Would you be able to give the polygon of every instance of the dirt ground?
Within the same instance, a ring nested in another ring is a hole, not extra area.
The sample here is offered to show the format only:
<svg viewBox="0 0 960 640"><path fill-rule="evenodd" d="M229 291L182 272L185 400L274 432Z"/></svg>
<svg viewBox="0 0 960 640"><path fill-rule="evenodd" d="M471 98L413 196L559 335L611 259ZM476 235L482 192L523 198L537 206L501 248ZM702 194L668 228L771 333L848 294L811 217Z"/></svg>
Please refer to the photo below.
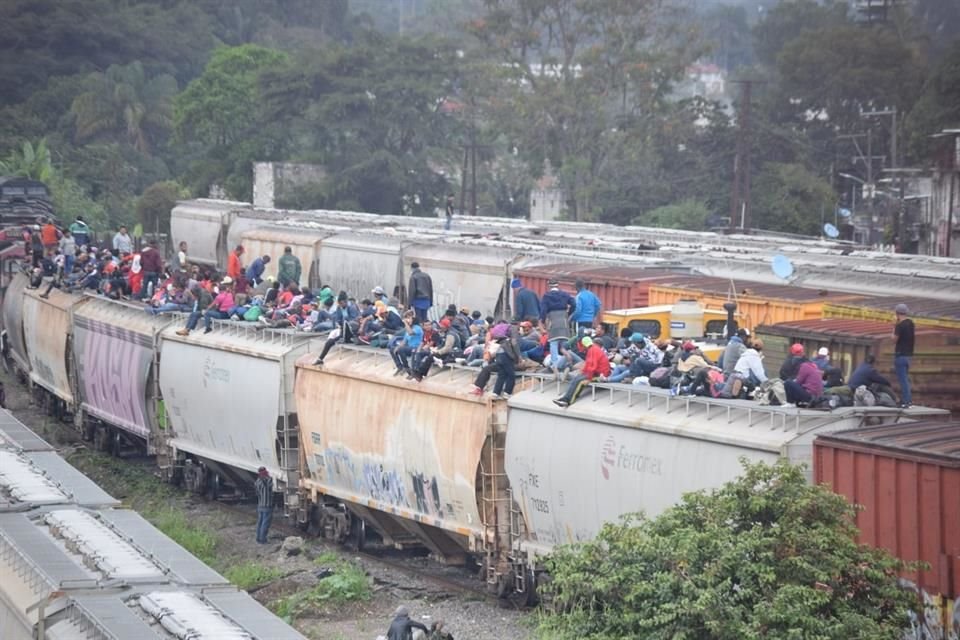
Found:
<svg viewBox="0 0 960 640"><path fill-rule="evenodd" d="M53 420L31 403L28 391L1 369L0 378L5 384L8 409L60 450L61 454L110 493L160 526L184 527L208 553L193 552L223 574L251 567L269 572L270 579L247 589L257 600L287 618L308 638L331 640L372 640L386 633L393 612L400 604L408 606L413 618L429 626L431 622L442 619L456 640L526 640L534 637L536 613L521 611L471 590L454 588L456 584L472 584L464 571L441 568L426 559L394 555L389 566L366 554L357 554L317 539L305 539L302 552L290 556L282 547L285 535L293 532L273 527L268 545L257 545L254 538L255 508L251 505L221 506L175 490L154 477L149 459L118 460L87 448L70 425ZM314 589L323 577L343 566L359 567L366 576L367 596L310 600L292 615L284 611L283 603ZM439 581L421 573L422 567L445 579Z"/></svg>

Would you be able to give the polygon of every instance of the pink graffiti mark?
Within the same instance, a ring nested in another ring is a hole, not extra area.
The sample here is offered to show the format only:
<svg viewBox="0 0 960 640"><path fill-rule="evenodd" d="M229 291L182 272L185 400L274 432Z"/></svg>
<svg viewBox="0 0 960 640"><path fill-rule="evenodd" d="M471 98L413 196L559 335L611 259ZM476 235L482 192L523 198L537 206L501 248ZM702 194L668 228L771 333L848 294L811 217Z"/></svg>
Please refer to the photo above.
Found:
<svg viewBox="0 0 960 640"><path fill-rule="evenodd" d="M135 333L100 323L89 321L77 326L77 338L81 345L82 360L79 364L84 401L94 409L98 417L115 422L142 435L150 433L146 418L145 397L146 382L153 352L143 344L145 338Z"/></svg>
<svg viewBox="0 0 960 640"><path fill-rule="evenodd" d="M606 440L603 447L601 455L601 471L604 478L609 480L609 469L614 465L616 448L615 440L613 436L609 436Z"/></svg>

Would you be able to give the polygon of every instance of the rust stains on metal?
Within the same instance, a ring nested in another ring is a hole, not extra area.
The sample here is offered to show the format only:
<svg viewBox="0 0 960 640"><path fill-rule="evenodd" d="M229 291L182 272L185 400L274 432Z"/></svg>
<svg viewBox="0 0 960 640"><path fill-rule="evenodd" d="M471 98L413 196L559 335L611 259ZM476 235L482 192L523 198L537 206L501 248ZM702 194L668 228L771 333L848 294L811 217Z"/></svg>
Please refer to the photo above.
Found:
<svg viewBox="0 0 960 640"><path fill-rule="evenodd" d="M865 428L819 436L815 442L815 482L827 484L850 501L863 507L857 514L856 521L861 542L885 548L904 560L926 562L931 568L903 574L929 593L953 599L960 595L960 423L916 422Z"/></svg>

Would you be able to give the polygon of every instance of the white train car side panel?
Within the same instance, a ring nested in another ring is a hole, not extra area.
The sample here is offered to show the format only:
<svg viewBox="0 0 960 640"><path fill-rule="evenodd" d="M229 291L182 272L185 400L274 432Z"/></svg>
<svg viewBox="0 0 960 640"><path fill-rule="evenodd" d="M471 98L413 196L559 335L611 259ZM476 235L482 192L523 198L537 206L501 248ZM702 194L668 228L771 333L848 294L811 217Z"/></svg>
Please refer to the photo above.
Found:
<svg viewBox="0 0 960 640"><path fill-rule="evenodd" d="M74 395L70 380L67 344L71 333L70 310L76 305L83 304L86 299L64 293L54 288L47 299L40 298L40 289L27 289L23 298L23 316L25 343L30 361L30 377L33 382L43 387L72 407L74 401Z"/></svg>
<svg viewBox="0 0 960 640"><path fill-rule="evenodd" d="M23 304L24 292L28 284L28 278L23 274L16 274L10 283L4 295L2 315L10 355L23 372L29 372L30 368L29 358L26 348L23 323Z"/></svg>
<svg viewBox="0 0 960 640"><path fill-rule="evenodd" d="M337 290L341 289L349 292L359 300L369 296L373 288L377 286L383 287L388 296L392 296L397 285L401 284L400 260L403 244L402 239L386 236L342 234L324 239L318 263L317 276L321 284L329 284Z"/></svg>
<svg viewBox="0 0 960 640"><path fill-rule="evenodd" d="M517 256L515 251L487 248L444 245L415 245L404 249L404 287L407 283L413 262L419 263L421 270L432 277L435 312L441 314L450 303L459 307L469 305L472 310L479 310L487 316L502 310L509 288L508 278L511 263Z"/></svg>
<svg viewBox="0 0 960 640"><path fill-rule="evenodd" d="M290 245L293 255L299 259L302 270L300 281L300 286L314 286L319 283L311 282L311 274L315 271L314 267L320 254L321 242L328 233L304 231L297 232L267 228L243 231L241 243L245 249L245 264L249 265L256 258L269 254L271 261L265 266L264 277L271 276L276 278L280 259L284 254L285 247Z"/></svg>
<svg viewBox="0 0 960 640"><path fill-rule="evenodd" d="M163 343L160 381L166 409L175 437L171 443L177 448L238 467L254 471L260 466L266 466L274 476L280 477L281 467L276 446L276 429L280 406L281 379L284 374L279 360L264 359L203 346L196 346L165 339Z"/></svg>
<svg viewBox="0 0 960 640"><path fill-rule="evenodd" d="M889 408L842 408L830 412L780 407L767 407L748 401L671 397L665 389L628 390L618 385L602 385L594 390L588 389L577 403L564 410L552 404L554 384L543 390L529 390L517 394L511 399L505 464L514 497L522 512L532 549L542 551L554 545L582 541L595 537L605 522L616 522L622 514L640 511L653 518L680 501L685 493L716 488L742 474L739 459L771 463L784 456L795 463L811 463L813 437L821 433L860 426L866 411L877 421L894 421L944 413L938 409L913 408L907 416Z"/></svg>

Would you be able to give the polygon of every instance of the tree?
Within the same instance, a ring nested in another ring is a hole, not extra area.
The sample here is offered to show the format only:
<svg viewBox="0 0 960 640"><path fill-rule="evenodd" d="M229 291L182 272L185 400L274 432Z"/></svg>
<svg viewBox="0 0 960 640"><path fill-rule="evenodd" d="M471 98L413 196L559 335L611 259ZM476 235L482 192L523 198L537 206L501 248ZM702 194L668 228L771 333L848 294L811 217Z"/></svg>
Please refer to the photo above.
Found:
<svg viewBox="0 0 960 640"><path fill-rule="evenodd" d="M495 93L489 94L489 111L499 126L517 145L530 167L539 167L549 158L570 197L568 209L574 219L586 219L597 212L593 199L605 172L611 170L610 152L618 148L631 128L653 129L658 125L657 117L671 89L671 85L698 53L692 45L693 33L682 21L674 3L650 0L486 0L486 15L471 22L471 29L489 62L488 73L499 80Z"/></svg>
<svg viewBox="0 0 960 640"><path fill-rule="evenodd" d="M656 208L634 220L634 224L649 226L693 230L703 230L711 214L710 210L702 200L686 199L677 203Z"/></svg>
<svg viewBox="0 0 960 640"><path fill-rule="evenodd" d="M960 39L952 46L927 80L920 96L904 121L909 148L918 159L926 159L931 148L931 136L946 127L956 126L960 121Z"/></svg>
<svg viewBox="0 0 960 640"><path fill-rule="evenodd" d="M814 174L801 164L768 162L754 178L752 193L753 197L752 211L753 226L760 229L808 235L818 235L826 216L831 215L836 206L836 196L830 183Z"/></svg>
<svg viewBox="0 0 960 640"><path fill-rule="evenodd" d="M174 104L175 141L182 156L192 158L189 170L195 191L204 193L213 182L224 185L231 197L250 200L252 161L269 160L280 156L289 136L280 122L262 118L260 74L269 69L283 66L289 60L285 53L255 45L244 45L236 47L224 47L217 50L200 76L189 83L183 92L176 97Z"/></svg>
<svg viewBox="0 0 960 640"><path fill-rule="evenodd" d="M143 229L148 233L158 232L162 234L170 234L170 223L171 211L178 200L189 195L174 181L164 181L151 184L137 200L136 208L137 218Z"/></svg>
<svg viewBox="0 0 960 640"><path fill-rule="evenodd" d="M12 152L4 161L0 162L0 175L11 176L20 176L44 182L48 182L52 178L54 171L50 153L45 139L41 139L35 146L29 141L24 142L20 150Z"/></svg>
<svg viewBox="0 0 960 640"><path fill-rule="evenodd" d="M901 639L915 596L898 586L897 572L905 566L885 551L857 544L853 518L855 509L840 496L806 482L803 469L782 461L772 466L745 463L744 475L714 491L689 494L679 504L650 521L637 514L616 524L606 524L595 541L557 549L547 562L552 580L544 587L553 607L541 619L540 630L545 637L560 639L614 640L619 638L725 640L773 638L814 638L844 640L850 638Z"/></svg>
<svg viewBox="0 0 960 640"><path fill-rule="evenodd" d="M88 77L88 89L74 99L71 109L75 124L75 140L81 143L105 135L114 140L124 140L140 153L149 154L159 141L165 140L173 124L173 98L178 89L176 79L167 73L148 78L142 63L137 61L125 66L111 65L105 73L95 72Z"/></svg>

